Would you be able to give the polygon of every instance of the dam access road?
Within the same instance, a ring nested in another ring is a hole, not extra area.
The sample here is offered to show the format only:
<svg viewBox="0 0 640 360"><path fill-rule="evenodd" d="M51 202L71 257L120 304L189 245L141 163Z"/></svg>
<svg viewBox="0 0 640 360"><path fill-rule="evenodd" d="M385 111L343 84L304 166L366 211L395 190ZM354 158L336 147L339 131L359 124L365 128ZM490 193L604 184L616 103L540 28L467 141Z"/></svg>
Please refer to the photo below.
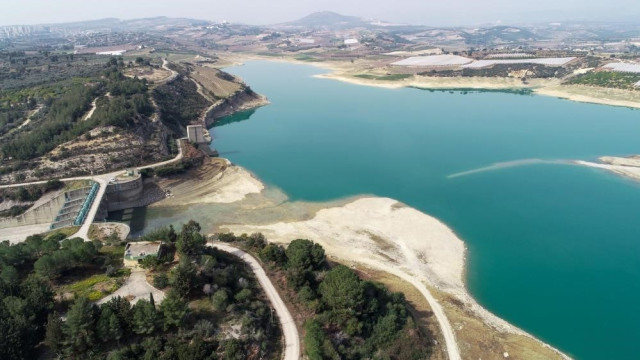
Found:
<svg viewBox="0 0 640 360"><path fill-rule="evenodd" d="M90 180L97 182L99 186L98 192L85 219L78 232L77 232L69 237L79 237L86 241L90 240L88 236L90 226L94 220L101 202L106 192L106 188L110 179L115 177L119 174L121 174L123 170L119 170L105 174L93 176L84 176L60 179L61 181ZM141 170L151 168L156 168L162 166L171 164L181 160L183 156L182 141L183 139L178 139L178 153L174 158L164 161L144 166L136 167L136 170ZM0 189L5 188L43 184L47 182L47 180L41 181L4 185L0 185ZM30 235L34 234L26 234L25 237Z"/></svg>

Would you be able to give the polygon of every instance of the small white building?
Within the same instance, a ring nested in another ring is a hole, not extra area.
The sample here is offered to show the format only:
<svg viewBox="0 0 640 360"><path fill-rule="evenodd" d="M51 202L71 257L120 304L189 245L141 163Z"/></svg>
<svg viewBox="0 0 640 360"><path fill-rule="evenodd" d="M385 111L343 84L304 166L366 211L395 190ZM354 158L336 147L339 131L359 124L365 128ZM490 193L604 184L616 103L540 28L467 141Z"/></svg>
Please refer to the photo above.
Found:
<svg viewBox="0 0 640 360"><path fill-rule="evenodd" d="M359 43L360 42L356 39L354 38L344 39L344 45L348 45L347 46L351 45L355 45Z"/></svg>

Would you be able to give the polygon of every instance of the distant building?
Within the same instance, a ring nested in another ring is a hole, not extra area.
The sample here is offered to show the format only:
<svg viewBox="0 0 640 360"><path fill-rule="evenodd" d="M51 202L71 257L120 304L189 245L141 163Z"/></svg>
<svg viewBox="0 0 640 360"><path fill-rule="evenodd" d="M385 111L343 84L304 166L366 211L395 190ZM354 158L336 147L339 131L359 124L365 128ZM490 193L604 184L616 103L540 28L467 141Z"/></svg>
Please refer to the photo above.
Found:
<svg viewBox="0 0 640 360"><path fill-rule="evenodd" d="M344 41L344 45L355 45L359 43L359 41L358 40L354 38L349 38L351 39L345 39Z"/></svg>
<svg viewBox="0 0 640 360"><path fill-rule="evenodd" d="M125 265L130 266L134 266L138 264L141 260L149 256L153 256L158 257L160 254L161 246L161 242L131 242L126 245L124 256L124 261Z"/></svg>
<svg viewBox="0 0 640 360"><path fill-rule="evenodd" d="M192 144L208 143L204 136L204 129L202 125L191 125L187 126L187 134L189 142L194 143Z"/></svg>

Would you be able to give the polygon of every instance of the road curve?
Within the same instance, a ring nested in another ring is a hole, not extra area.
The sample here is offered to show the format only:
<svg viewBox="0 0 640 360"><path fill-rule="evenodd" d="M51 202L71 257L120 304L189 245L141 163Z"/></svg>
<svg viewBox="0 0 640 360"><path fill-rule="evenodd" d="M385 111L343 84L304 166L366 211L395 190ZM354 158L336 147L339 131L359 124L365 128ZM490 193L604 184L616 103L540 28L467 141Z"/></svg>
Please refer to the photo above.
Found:
<svg viewBox="0 0 640 360"><path fill-rule="evenodd" d="M174 80L179 75L177 71L173 70L170 68L168 66L169 63L166 58L162 58L163 63L162 66L165 70L167 70L171 72L171 75L168 77L158 82L162 84L170 82Z"/></svg>
<svg viewBox="0 0 640 360"><path fill-rule="evenodd" d="M294 322L291 314L260 264L254 257L243 251L227 244L215 241L207 245L213 246L221 250L232 254L238 257L249 265L257 278L259 282L273 306L278 316L283 332L285 343L283 360L299 360L300 356L300 341L298 331Z"/></svg>

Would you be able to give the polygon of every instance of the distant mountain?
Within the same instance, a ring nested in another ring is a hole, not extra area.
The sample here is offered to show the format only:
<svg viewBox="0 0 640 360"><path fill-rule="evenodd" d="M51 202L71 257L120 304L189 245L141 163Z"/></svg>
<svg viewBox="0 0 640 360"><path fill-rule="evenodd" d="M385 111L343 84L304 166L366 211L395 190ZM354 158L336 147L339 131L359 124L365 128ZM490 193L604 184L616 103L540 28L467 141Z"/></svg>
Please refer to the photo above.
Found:
<svg viewBox="0 0 640 360"><path fill-rule="evenodd" d="M466 43L472 45L484 45L489 44L510 43L527 41L531 41L541 37L524 28L509 26L495 26L493 27L483 28L468 30L462 33L462 35L465 39Z"/></svg>
<svg viewBox="0 0 640 360"><path fill-rule="evenodd" d="M363 23L363 19L358 17L352 16L347 16L339 14L334 12L328 11L319 12L313 13L291 23L292 24L308 26L328 26L345 25Z"/></svg>
<svg viewBox="0 0 640 360"><path fill-rule="evenodd" d="M342 15L331 11L325 11L313 13L298 20L282 24L279 24L279 26L295 27L324 28L336 29L341 28L352 28L366 26L370 25L370 22L359 17Z"/></svg>
<svg viewBox="0 0 640 360"><path fill-rule="evenodd" d="M67 35L89 31L109 31L113 32L122 31L138 31L142 32L155 31L162 31L170 28L207 25L211 23L207 21L184 18L172 18L161 16L163 17L145 18L141 19L123 20L115 18L109 18L85 21L53 24L0 26L0 38L9 38L31 36L54 36Z"/></svg>

